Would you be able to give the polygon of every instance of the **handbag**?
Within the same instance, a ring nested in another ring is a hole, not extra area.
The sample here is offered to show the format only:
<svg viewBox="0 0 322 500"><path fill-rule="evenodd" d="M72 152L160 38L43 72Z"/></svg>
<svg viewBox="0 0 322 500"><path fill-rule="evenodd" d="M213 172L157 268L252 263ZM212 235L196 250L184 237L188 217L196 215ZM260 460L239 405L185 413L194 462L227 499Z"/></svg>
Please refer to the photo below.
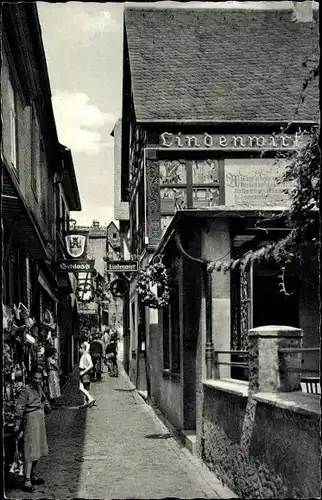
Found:
<svg viewBox="0 0 322 500"><path fill-rule="evenodd" d="M18 440L16 437L15 444L15 448L14 459L9 471L10 473L15 474L19 474L17 475L22 476L24 475L23 468L23 462L22 457L19 450L18 444Z"/></svg>
<svg viewBox="0 0 322 500"><path fill-rule="evenodd" d="M81 380L83 384L86 383L90 383L91 379L90 375L89 373L85 373L85 374L81 376Z"/></svg>

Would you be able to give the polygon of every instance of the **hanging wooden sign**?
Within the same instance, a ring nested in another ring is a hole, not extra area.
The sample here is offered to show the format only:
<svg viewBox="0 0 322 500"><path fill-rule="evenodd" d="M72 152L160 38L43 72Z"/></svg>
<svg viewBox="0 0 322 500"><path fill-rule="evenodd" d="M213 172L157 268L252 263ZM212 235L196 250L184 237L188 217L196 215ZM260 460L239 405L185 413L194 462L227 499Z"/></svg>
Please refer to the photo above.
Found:
<svg viewBox="0 0 322 500"><path fill-rule="evenodd" d="M84 259L80 260L68 259L65 259L58 261L58 270L64 272L72 272L76 273L89 272L93 272L94 270L94 266L95 260Z"/></svg>
<svg viewBox="0 0 322 500"><path fill-rule="evenodd" d="M139 270L139 266L138 261L130 260L114 260L112 261L108 261L107 264L107 271L110 272L123 272L121 273L130 272L135 272Z"/></svg>

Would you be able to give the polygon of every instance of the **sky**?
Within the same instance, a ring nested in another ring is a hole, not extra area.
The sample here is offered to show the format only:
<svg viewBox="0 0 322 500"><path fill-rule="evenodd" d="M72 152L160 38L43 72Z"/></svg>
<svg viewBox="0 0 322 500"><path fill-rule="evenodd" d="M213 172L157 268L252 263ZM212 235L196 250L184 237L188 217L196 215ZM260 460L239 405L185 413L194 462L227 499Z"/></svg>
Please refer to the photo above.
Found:
<svg viewBox="0 0 322 500"><path fill-rule="evenodd" d="M187 2L181 3L175 2L115 3L109 2L103 3L81 2L72 1L65 3L55 3L37 2L37 5L49 75L54 113L59 141L71 150L82 204L82 211L71 213L78 225L91 225L93 220L99 220L102 226L108 224L113 218L114 190L114 143L111 133L116 122L121 117L122 79L123 10L125 5L138 6L162 7L243 8L263 9L272 8L292 8L292 1L268 2Z"/></svg>

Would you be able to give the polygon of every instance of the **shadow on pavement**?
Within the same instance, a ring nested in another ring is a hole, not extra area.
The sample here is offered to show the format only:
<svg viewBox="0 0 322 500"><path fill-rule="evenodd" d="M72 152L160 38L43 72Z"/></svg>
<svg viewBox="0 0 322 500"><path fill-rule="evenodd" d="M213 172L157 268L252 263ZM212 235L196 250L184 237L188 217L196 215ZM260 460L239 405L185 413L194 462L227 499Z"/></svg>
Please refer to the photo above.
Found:
<svg viewBox="0 0 322 500"><path fill-rule="evenodd" d="M135 388L131 389L126 389L116 388L114 389L113 390L113 391L122 392L134 392L136 389Z"/></svg>
<svg viewBox="0 0 322 500"><path fill-rule="evenodd" d="M77 495L77 490L82 464L77 458L83 455L83 450L85 438L87 411L92 411L78 408L83 402L83 398L79 392L79 382L77 371L72 373L71 377L62 392L62 405L46 417L47 441L48 439L49 452L48 456L41 458L37 469L38 475L45 480L45 485L41 486L35 486L35 491L32 493L24 493L21 489L23 482L23 478L19 478L18 483L16 481L9 486L6 491L6 497L12 499L23 499L30 498L35 499L45 498L49 499L60 498L75 498Z"/></svg>
<svg viewBox="0 0 322 500"><path fill-rule="evenodd" d="M173 437L172 434L168 433L164 434L154 434L146 435L145 438L150 439L169 439Z"/></svg>

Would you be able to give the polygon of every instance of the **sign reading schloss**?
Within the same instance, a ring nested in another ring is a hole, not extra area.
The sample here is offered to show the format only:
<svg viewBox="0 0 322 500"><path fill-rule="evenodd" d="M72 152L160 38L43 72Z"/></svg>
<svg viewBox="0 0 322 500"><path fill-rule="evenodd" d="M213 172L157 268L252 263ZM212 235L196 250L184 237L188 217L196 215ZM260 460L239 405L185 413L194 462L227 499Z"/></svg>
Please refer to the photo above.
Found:
<svg viewBox="0 0 322 500"><path fill-rule="evenodd" d="M163 132L160 136L159 143L162 148L185 149L211 149L215 150L230 149L242 149L246 150L253 149L293 149L303 142L303 134L296 132L295 135L279 134L260 134L238 134L234 135L230 134L227 135L211 134L206 133L193 135L189 134Z"/></svg>
<svg viewBox="0 0 322 500"><path fill-rule="evenodd" d="M107 264L107 271L112 272L134 272L138 271L138 262L136 261L124 260L125 261L118 260L120 261L108 261Z"/></svg>
<svg viewBox="0 0 322 500"><path fill-rule="evenodd" d="M63 259L65 260L60 260L58 263L58 269L59 271L70 272L91 272L94 270L94 266L95 260L81 260L67 259Z"/></svg>

